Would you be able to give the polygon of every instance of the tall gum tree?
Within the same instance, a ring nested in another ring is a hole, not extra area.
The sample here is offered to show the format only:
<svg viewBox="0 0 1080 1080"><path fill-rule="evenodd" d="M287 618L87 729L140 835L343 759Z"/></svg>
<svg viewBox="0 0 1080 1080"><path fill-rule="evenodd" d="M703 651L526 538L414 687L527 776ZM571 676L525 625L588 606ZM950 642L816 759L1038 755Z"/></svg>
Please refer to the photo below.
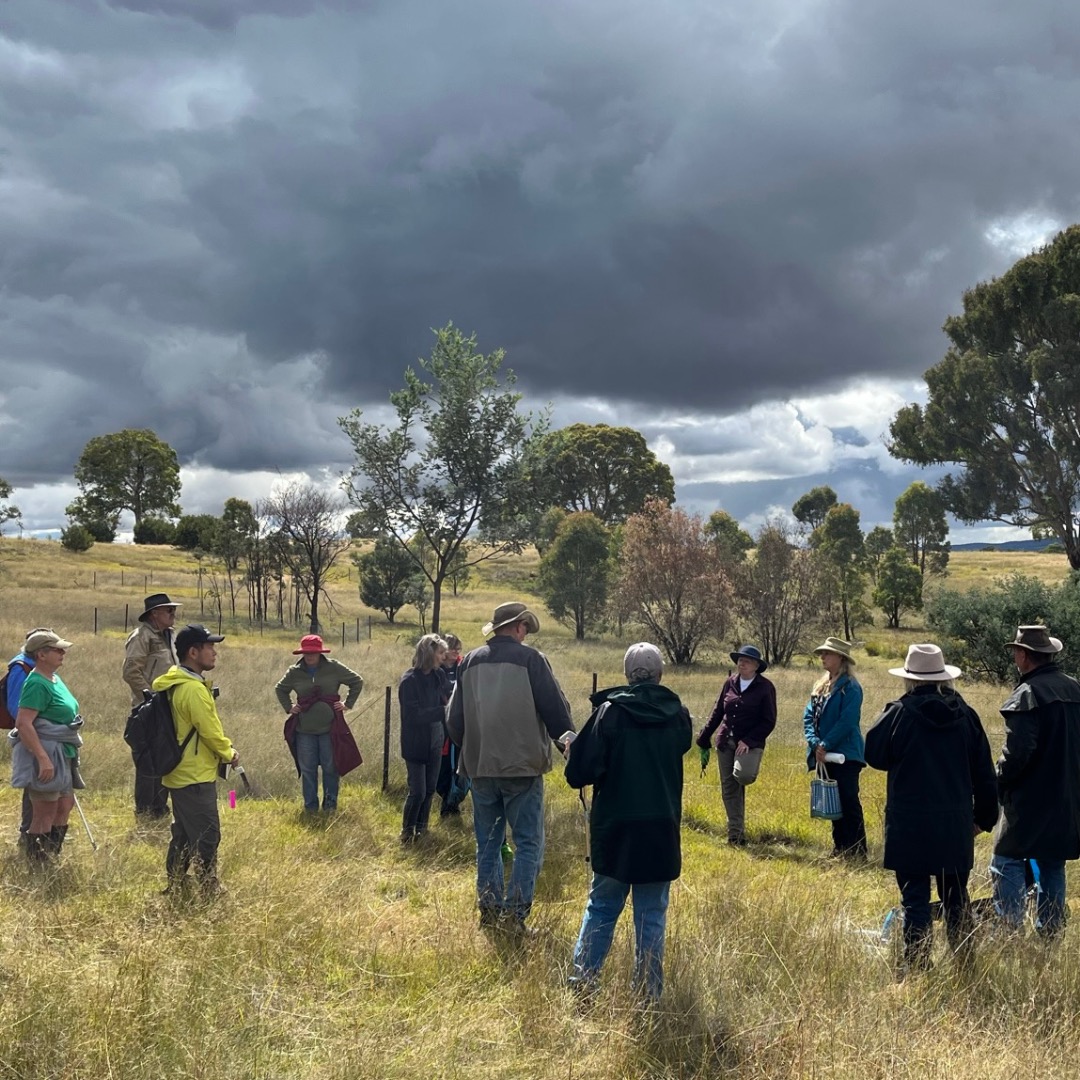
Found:
<svg viewBox="0 0 1080 1080"><path fill-rule="evenodd" d="M137 526L148 513L175 518L180 512L178 504L181 488L177 454L150 429L126 429L120 432L94 437L86 444L75 467L74 476L82 494L67 510L74 517L97 515L105 520L123 510L131 511Z"/></svg>
<svg viewBox="0 0 1080 1080"><path fill-rule="evenodd" d="M369 534L391 537L412 555L432 587L432 632L439 631L442 585L466 550L466 566L523 549L536 514L536 496L523 464L533 438L543 434L547 420L518 412L521 395L509 389L516 380L511 370L502 371L503 349L485 355L477 350L476 334L466 336L452 324L435 331L436 339L430 358L418 360L420 372L407 368L404 387L390 395L399 421L392 428L364 422L359 408L338 420L352 444L355 460L343 483ZM472 535L482 543L467 543Z"/></svg>
<svg viewBox="0 0 1080 1080"><path fill-rule="evenodd" d="M937 485L947 509L966 523L994 520L1051 534L1063 545L1073 569L1080 569L1080 239L1080 226L1072 226L1043 248L1017 262L1003 277L977 285L963 295L963 314L949 318L943 327L952 345L942 360L924 374L929 392L926 405L912 404L901 409L891 422L888 449L894 457L924 466L945 464L959 466Z"/></svg>

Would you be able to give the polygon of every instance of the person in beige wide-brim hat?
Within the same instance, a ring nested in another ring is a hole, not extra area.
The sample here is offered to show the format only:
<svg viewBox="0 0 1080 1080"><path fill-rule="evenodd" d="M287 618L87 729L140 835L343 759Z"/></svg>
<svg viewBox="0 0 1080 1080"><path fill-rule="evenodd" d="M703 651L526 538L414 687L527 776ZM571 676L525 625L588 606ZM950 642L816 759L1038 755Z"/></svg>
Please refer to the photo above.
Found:
<svg viewBox="0 0 1080 1080"><path fill-rule="evenodd" d="M929 643L909 645L904 667L889 669L889 674L914 682L950 682L960 677L962 673L960 668L945 663L942 651L939 646Z"/></svg>
<svg viewBox="0 0 1080 1080"><path fill-rule="evenodd" d="M911 644L903 667L890 669L890 673L904 680L905 694L887 705L865 736L866 763L887 773L883 867L895 873L904 914L901 977L928 969L933 935L930 904L931 881L935 880L949 944L964 966L970 963L973 947L972 922L967 885L974 858L974 833L993 830L998 814L997 781L988 741L979 717L951 686L961 669L945 663L942 651L935 643Z"/></svg>
<svg viewBox="0 0 1080 1080"><path fill-rule="evenodd" d="M859 790L860 774L865 765L864 742L860 727L863 691L852 671L855 663L850 642L830 635L814 652L820 658L824 671L814 686L804 711L803 724L807 747L807 770L823 770L830 779L837 782L842 814L840 818L831 822L833 845L831 856L865 862L867 855L867 840Z"/></svg>

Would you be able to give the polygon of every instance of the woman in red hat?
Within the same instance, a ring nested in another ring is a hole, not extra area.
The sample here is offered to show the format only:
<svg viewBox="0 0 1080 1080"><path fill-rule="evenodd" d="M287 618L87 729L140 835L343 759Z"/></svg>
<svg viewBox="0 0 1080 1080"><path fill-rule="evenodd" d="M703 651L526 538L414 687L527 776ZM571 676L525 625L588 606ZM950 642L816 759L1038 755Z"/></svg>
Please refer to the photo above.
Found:
<svg viewBox="0 0 1080 1080"><path fill-rule="evenodd" d="M290 747L293 751L301 780L305 812L319 811L318 772L321 766L323 785L322 811L329 812L337 809L339 776L334 764L331 729L336 713L341 716L355 705L363 686L362 677L343 664L326 656L330 652L319 635L311 634L303 637L293 655L301 657L286 672L275 688L277 698L285 712L296 719ZM343 685L349 689L343 703L339 691Z"/></svg>

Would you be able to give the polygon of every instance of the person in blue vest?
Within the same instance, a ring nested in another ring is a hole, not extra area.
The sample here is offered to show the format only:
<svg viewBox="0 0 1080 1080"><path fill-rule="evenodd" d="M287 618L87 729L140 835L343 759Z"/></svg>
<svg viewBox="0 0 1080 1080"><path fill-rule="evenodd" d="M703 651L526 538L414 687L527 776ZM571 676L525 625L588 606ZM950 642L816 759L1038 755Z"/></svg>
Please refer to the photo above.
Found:
<svg viewBox="0 0 1080 1080"><path fill-rule="evenodd" d="M648 1000L659 1000L663 986L663 956L670 883L681 875L680 836L684 756L693 743L692 719L676 694L662 685L663 659L657 646L643 642L630 646L623 659L627 684L592 694L593 713L576 739L569 736L565 777L572 788L594 787L590 819L592 878L589 896L574 953L570 985L576 991L591 995L612 942L616 924L628 897L632 896L635 939L634 984Z"/></svg>

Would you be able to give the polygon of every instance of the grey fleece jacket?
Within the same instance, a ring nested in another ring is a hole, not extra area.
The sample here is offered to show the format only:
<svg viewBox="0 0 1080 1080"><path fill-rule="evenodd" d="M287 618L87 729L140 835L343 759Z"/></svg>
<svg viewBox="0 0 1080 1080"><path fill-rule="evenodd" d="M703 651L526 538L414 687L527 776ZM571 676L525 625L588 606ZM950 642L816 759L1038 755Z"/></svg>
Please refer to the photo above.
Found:
<svg viewBox="0 0 1080 1080"><path fill-rule="evenodd" d="M459 664L456 686L448 708L447 727L451 739L462 748L462 764L469 777L521 777L541 775L552 769L551 741L574 729L569 705L544 654L505 635L495 635L487 644L468 653Z"/></svg>

